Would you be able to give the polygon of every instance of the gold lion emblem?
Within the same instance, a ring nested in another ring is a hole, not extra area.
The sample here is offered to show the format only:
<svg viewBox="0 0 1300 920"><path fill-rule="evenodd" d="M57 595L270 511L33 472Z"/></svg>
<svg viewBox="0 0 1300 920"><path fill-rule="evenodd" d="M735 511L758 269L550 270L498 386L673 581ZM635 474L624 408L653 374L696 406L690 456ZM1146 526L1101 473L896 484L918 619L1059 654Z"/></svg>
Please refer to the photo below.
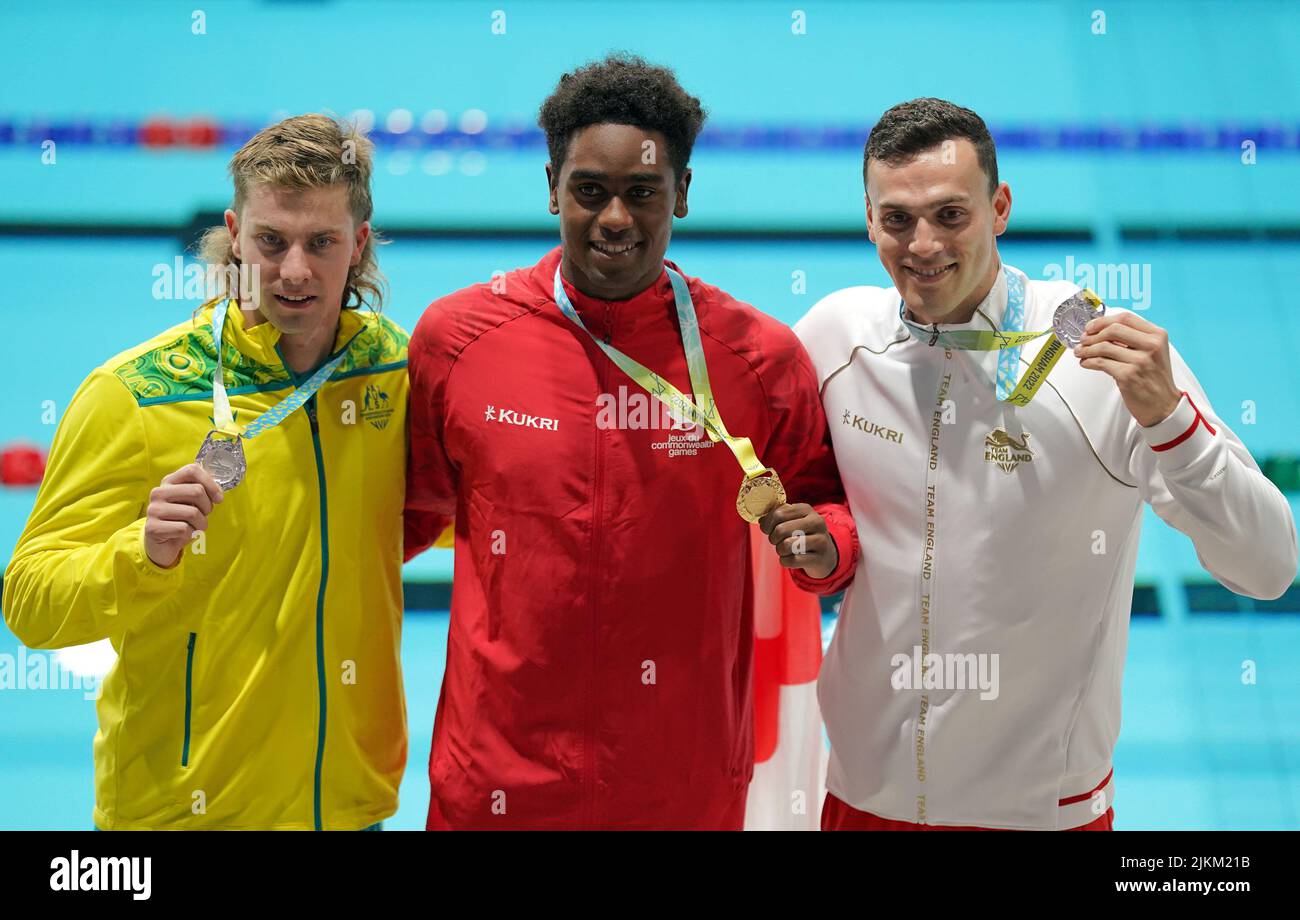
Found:
<svg viewBox="0 0 1300 920"><path fill-rule="evenodd" d="M1019 442L1003 428L996 428L986 436L984 459L995 464L1006 473L1011 474L1020 463L1032 462L1033 454L1028 445L1030 434L1024 431Z"/></svg>

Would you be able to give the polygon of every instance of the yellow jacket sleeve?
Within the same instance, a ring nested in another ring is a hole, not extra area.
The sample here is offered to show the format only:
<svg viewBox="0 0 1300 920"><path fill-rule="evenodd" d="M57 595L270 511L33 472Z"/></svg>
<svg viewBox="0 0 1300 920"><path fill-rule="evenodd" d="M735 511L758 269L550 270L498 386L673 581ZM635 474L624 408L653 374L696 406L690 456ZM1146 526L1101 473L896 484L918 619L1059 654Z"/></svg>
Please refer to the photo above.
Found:
<svg viewBox="0 0 1300 920"><path fill-rule="evenodd" d="M178 588L183 577L183 561L171 569L160 568L145 554L143 538L144 517L153 483L146 435L136 400L114 374L99 368L84 382L73 397L56 433L36 503L4 576L3 611L6 624L30 648L58 648L120 635Z"/></svg>

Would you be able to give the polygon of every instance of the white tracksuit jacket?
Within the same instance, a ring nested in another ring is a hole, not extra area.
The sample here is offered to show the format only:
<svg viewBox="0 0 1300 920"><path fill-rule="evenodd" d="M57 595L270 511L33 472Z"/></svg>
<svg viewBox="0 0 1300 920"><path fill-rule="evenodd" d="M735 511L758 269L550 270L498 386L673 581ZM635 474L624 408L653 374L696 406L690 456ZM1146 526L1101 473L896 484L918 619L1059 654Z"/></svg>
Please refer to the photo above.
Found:
<svg viewBox="0 0 1300 920"><path fill-rule="evenodd" d="M1017 409L997 402L992 388L998 353L951 350L914 340L900 322L898 290L861 286L824 297L795 328L817 370L838 463L862 551L817 687L832 747L827 790L856 809L905 822L1025 829L1065 829L1092 822L1113 802L1112 753L1120 729L1121 686L1143 501L1193 541L1204 569L1237 594L1277 598L1297 572L1297 536L1289 504L1215 412L1188 367L1171 347L1174 382L1186 394L1172 416L1146 429L1136 424L1109 375L1081 368L1072 352L1066 351L1030 405ZM1028 282L1025 329L1048 329L1055 307L1078 289L1072 282ZM980 311L999 324L1006 306L1006 281L1001 273ZM1021 348L1021 375L1037 353L1040 339ZM939 329L990 328L978 311L973 322Z"/></svg>

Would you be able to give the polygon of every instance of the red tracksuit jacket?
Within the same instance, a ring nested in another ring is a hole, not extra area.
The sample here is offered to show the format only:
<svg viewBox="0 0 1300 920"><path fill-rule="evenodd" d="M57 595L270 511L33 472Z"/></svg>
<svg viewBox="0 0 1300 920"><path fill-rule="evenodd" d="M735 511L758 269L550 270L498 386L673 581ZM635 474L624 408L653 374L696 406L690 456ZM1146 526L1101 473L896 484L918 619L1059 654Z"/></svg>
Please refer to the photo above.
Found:
<svg viewBox="0 0 1300 920"><path fill-rule="evenodd" d="M441 298L426 309L409 346L411 456L406 501L406 558L426 548L454 517L455 566L446 670L436 717L430 761L430 828L739 828L753 765L752 658L754 645L748 532L734 505L743 474L731 451L693 426L674 429L657 402L613 364L589 337L562 315L552 298L558 247L537 264ZM688 277L718 410L732 435L750 437L761 460L781 474L790 501L820 505L840 549L840 564L827 582L847 581L856 560L856 535L841 492L811 362L790 328L714 287ZM627 301L607 303L565 288L590 331L692 393L667 272L654 285Z"/></svg>

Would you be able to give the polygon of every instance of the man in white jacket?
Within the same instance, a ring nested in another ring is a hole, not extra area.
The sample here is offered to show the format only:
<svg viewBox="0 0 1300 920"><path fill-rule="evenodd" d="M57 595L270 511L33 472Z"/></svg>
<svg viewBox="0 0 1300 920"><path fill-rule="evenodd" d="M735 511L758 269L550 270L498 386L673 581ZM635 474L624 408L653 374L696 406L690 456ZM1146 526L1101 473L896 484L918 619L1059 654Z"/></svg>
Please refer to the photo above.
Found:
<svg viewBox="0 0 1300 920"><path fill-rule="evenodd" d="M1062 330L1060 346L987 332L1051 331L1057 307L1079 291L1071 282L1035 282L1000 261L996 243L1011 214L1011 189L998 180L994 144L979 115L941 100L919 99L890 108L871 132L864 158L868 233L895 288L853 287L826 296L795 328L815 363L839 467L859 535L861 554L818 685L832 749L823 829L1111 829L1114 782L1111 759L1120 724L1120 694L1143 501L1193 541L1204 569L1237 594L1276 598L1291 584L1297 569L1297 537L1290 507L1214 409L1161 328L1124 309L1082 314L1082 341ZM840 585L802 580L802 586L834 591Z"/></svg>

